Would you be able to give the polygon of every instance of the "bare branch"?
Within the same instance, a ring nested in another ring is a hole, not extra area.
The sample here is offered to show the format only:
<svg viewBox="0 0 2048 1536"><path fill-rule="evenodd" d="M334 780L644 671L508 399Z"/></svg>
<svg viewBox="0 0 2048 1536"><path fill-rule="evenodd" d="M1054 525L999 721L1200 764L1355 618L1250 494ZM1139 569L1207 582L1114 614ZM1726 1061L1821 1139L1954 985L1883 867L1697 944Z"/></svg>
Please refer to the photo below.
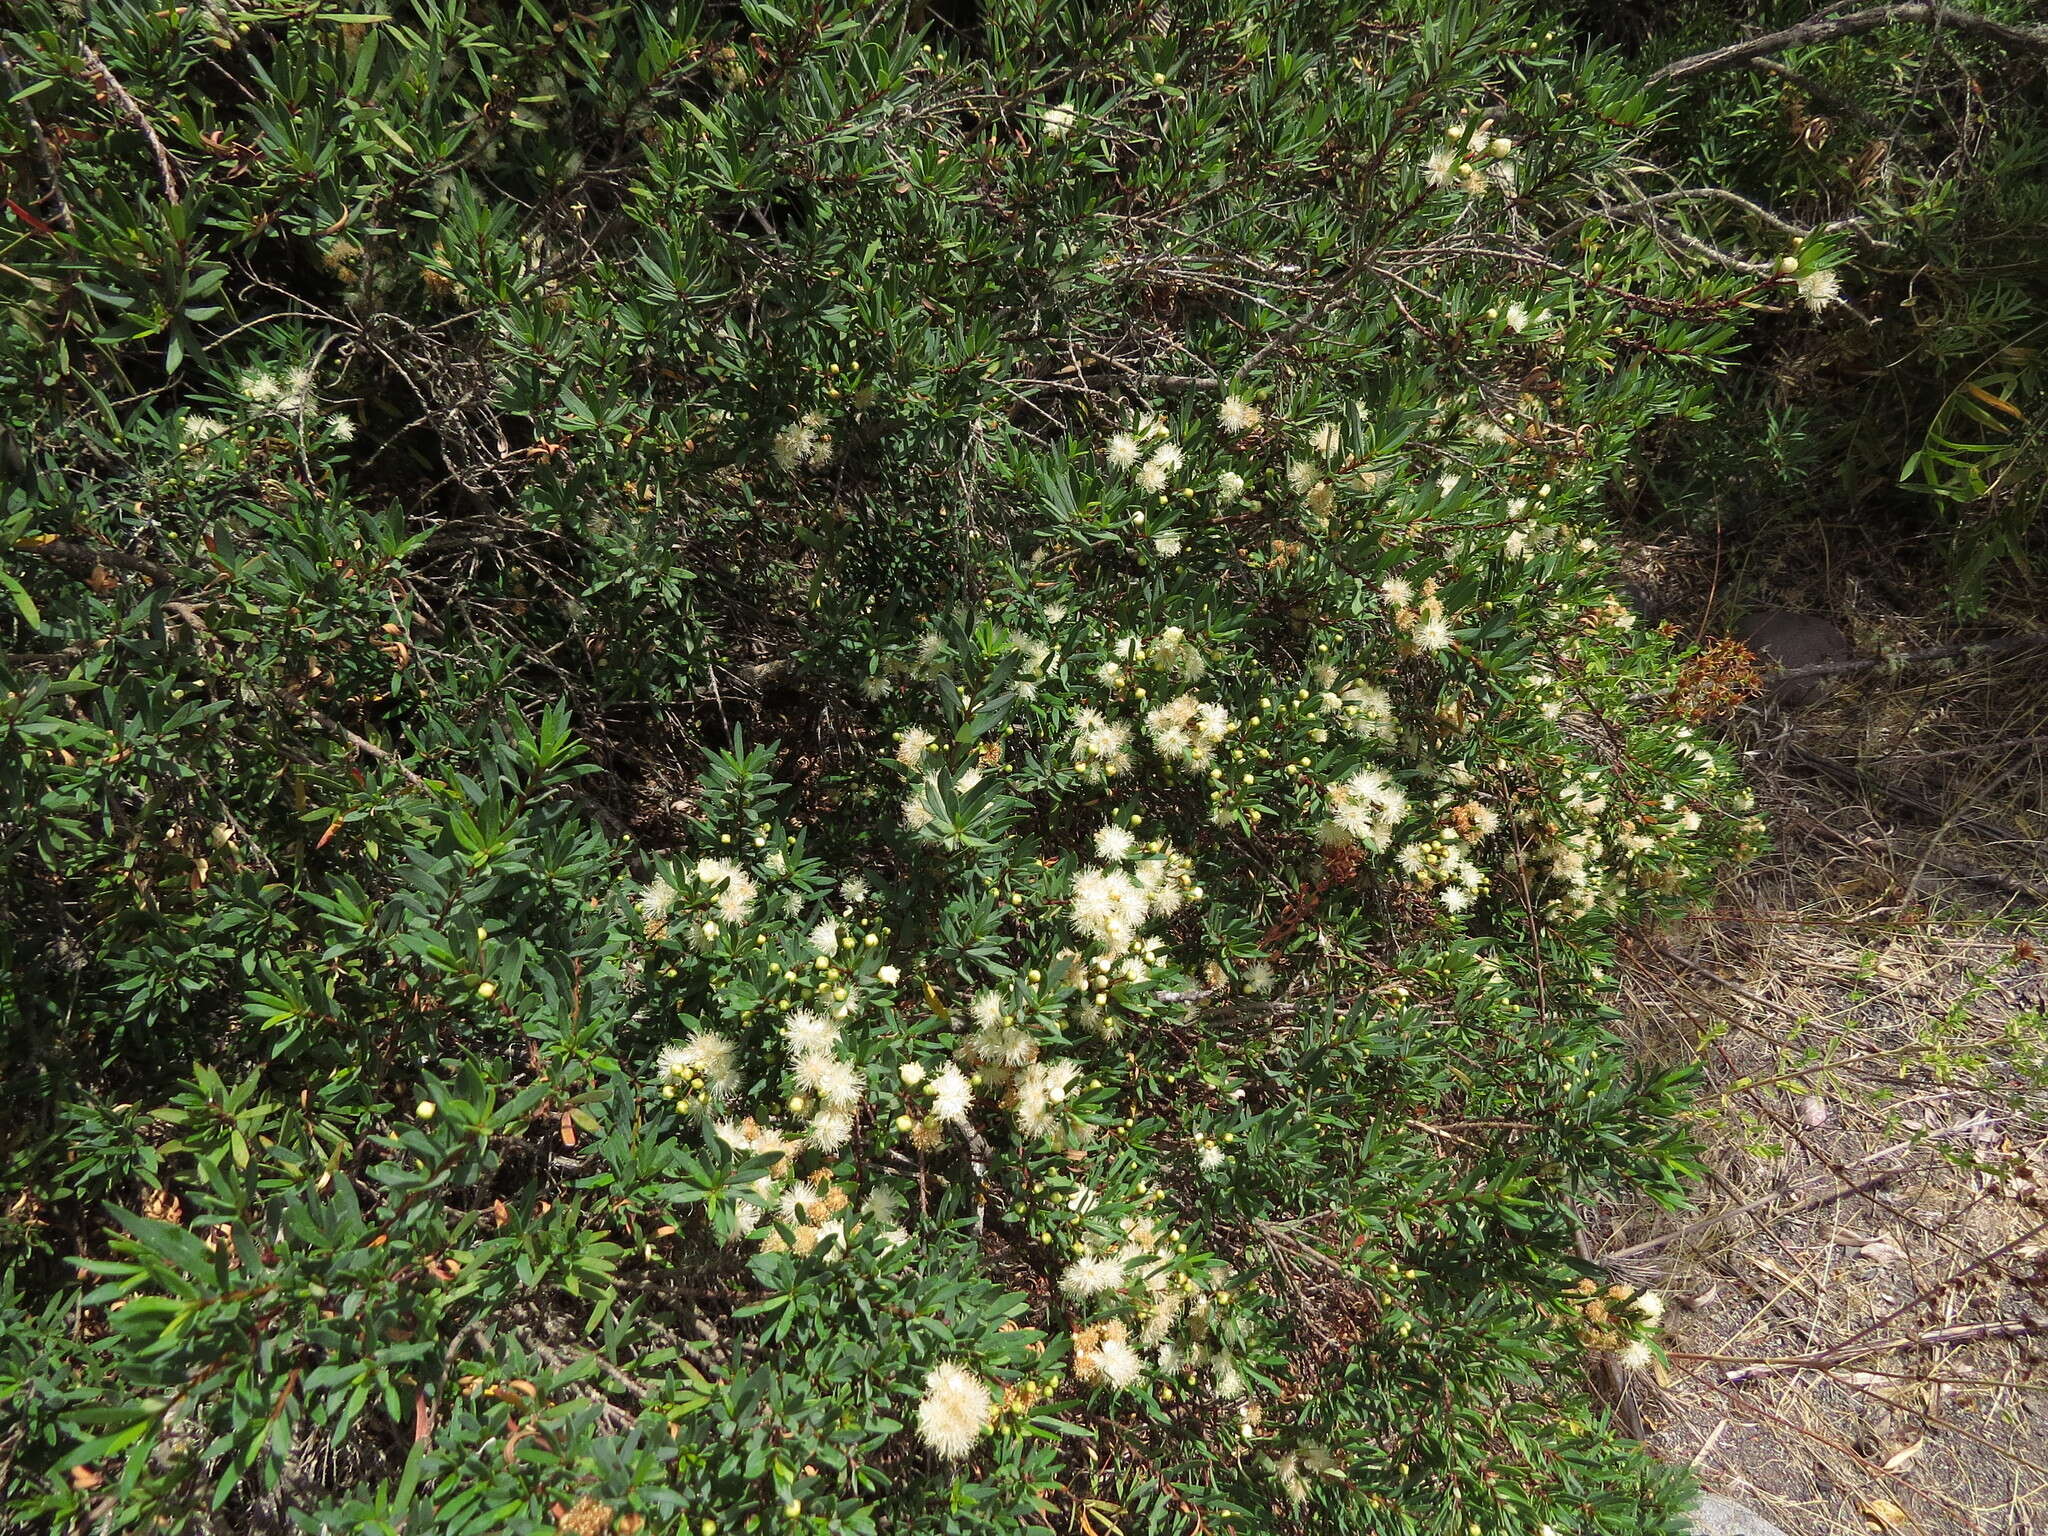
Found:
<svg viewBox="0 0 2048 1536"><path fill-rule="evenodd" d="M82 55L88 67L106 90L120 105L146 139L153 153L167 200L174 204L180 203L179 177L163 143L149 122L140 105L108 68L95 50L89 45L82 45Z"/></svg>
<svg viewBox="0 0 2048 1536"><path fill-rule="evenodd" d="M55 538L20 540L14 546L17 552L75 568L105 567L128 571L145 576L156 586L166 586L176 583L177 573L170 568L143 557Z"/></svg>
<svg viewBox="0 0 2048 1536"><path fill-rule="evenodd" d="M1913 651L1816 664L1783 670L1772 674L1773 681L1831 676L1959 658L1974 661L2048 649L2048 633L2031 633Z"/></svg>
<svg viewBox="0 0 2048 1536"><path fill-rule="evenodd" d="M1803 227L1732 191L1716 187L1681 188L1647 196L1642 200L1651 205L1702 200L1719 201L1735 207L1756 220L1789 236L1803 238L1861 225L1868 222L1860 218L1834 221L1811 227Z"/></svg>
<svg viewBox="0 0 2048 1536"><path fill-rule="evenodd" d="M1880 6L1840 16L1817 17L1785 29L1672 62L1648 77L1651 82L1680 80L1711 71L1750 64L1755 59L1790 48L1821 43L1868 33L1889 25L1918 23L1984 36L2012 48L2048 52L2048 29L2019 27L1940 4L1907 3Z"/></svg>
<svg viewBox="0 0 2048 1536"><path fill-rule="evenodd" d="M1868 1339L1855 1344L1784 1359L1764 1361L1726 1371L1722 1379L1731 1385L1764 1377L1807 1369L1828 1369L1847 1362L1889 1352L1914 1349L1934 1349L1993 1339L2024 1339L2042 1332L2042 1322L2029 1318L1944 1326L1906 1335Z"/></svg>
<svg viewBox="0 0 2048 1536"><path fill-rule="evenodd" d="M4 48L0 46L0 79L5 81L11 102L20 113L35 146L37 161L46 183L52 224L69 234L75 229L72 213L64 196L58 165L45 131L31 104L14 68L12 59Z"/></svg>

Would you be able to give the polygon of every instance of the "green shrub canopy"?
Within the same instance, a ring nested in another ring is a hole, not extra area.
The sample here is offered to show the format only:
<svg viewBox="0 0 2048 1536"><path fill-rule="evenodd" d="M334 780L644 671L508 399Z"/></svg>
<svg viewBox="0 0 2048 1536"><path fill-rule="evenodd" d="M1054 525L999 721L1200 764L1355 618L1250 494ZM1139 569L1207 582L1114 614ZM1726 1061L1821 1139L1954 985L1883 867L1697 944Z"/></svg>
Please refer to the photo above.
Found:
<svg viewBox="0 0 2048 1536"><path fill-rule="evenodd" d="M1616 928L1676 903L1756 832L1724 758L1693 730L1683 657L1616 598L1597 505L1634 433L1697 405L1744 312L1811 276L1697 267L1588 213L1651 116L1628 72L1511 4L995 1L949 22L856 3L561 10L535 5L22 4L6 33L5 621L0 842L8 932L0 1475L20 1529L432 1532L1639 1532L1667 1529L1677 1483L1614 1435L1579 1386L1586 1350L1652 1363L1655 1303L1602 1292L1574 1253L1574 1199L1616 1187L1677 1199L1688 1167L1681 1078L1630 1066L1607 1029Z"/></svg>

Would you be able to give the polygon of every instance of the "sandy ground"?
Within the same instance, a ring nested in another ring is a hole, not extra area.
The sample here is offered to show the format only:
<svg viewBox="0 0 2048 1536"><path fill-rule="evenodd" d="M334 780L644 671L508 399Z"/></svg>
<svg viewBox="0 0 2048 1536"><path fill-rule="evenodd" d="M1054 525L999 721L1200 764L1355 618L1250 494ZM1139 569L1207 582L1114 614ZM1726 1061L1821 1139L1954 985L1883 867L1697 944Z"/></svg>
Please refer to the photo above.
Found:
<svg viewBox="0 0 2048 1536"><path fill-rule="evenodd" d="M1661 1456L1692 1466L1703 1486L1756 1507L1794 1536L1892 1531L2048 1533L2048 918L2048 654L1854 674L1797 711L1754 702L1721 723L1745 752L1776 846L1752 867L1730 874L1711 909L1633 944L1626 981L1632 1030L1648 1056L1697 1062L1704 1078L1697 1126L1708 1175L1690 1212L1610 1208L1592 1213L1591 1248L1619 1277L1665 1295L1667 1360L1621 1381L1626 1413ZM1881 615L1849 615L1843 622L1859 653L1943 643Z"/></svg>

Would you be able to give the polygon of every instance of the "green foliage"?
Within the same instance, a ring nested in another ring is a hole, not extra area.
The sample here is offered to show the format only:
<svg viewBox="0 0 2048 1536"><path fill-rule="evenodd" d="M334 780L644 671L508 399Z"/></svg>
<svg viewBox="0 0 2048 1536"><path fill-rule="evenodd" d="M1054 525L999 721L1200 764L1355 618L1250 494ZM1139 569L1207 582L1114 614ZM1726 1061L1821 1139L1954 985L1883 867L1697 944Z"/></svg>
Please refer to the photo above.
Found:
<svg viewBox="0 0 2048 1536"><path fill-rule="evenodd" d="M1648 1357L1655 1313L1601 1293L1574 1255L1572 1202L1600 1188L1681 1196L1684 1081L1622 1060L1607 1028L1615 931L1691 898L1708 867L1756 835L1727 767L1671 703L1680 655L1615 599L1594 509L1638 433L1698 410L1754 284L1670 258L1654 234L1600 214L1654 118L1630 73L1509 6L998 3L963 31L862 7L464 7L415 1L374 12L27 4L10 17L5 341L7 692L0 704L0 894L7 912L3 1507L21 1527L239 1531L1659 1531L1679 1484L1618 1439L1576 1383L1588 1348Z"/></svg>
<svg viewBox="0 0 2048 1536"><path fill-rule="evenodd" d="M1872 530L1891 546L1926 543L1966 615L2024 591L2039 551L2048 460L2044 415L2048 285L2037 235L2048 212L2041 54L1959 26L1900 25L1775 52L1764 67L1720 69L1675 82L1653 158L1672 169L1653 190L1670 197L1658 220L1737 258L1770 263L1790 251L1840 264L1840 303L1768 305L1787 318L1759 329L1762 343L1721 394L1714 426L1679 434L1654 472L1656 497L1676 516L1733 530L1786 525ZM1806 20L1812 7L1772 0L1702 7L1630 9L1645 67ZM2021 27L2039 26L2039 7L1994 1L1968 10ZM1584 7L1614 27L1623 19L1597 4Z"/></svg>

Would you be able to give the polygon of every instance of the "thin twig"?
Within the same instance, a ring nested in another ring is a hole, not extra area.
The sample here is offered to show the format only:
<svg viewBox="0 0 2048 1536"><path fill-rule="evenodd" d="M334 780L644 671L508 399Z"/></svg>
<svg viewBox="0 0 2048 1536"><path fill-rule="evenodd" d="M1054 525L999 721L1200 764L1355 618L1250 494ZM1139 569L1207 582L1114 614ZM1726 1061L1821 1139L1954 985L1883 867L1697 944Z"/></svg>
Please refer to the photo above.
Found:
<svg viewBox="0 0 2048 1536"><path fill-rule="evenodd" d="M168 201L174 204L181 203L178 174L162 141L153 129L140 105L118 80L90 45L81 45L82 56L88 67L100 81L109 94L117 100L148 142L155 158L164 192Z"/></svg>
<svg viewBox="0 0 2048 1536"><path fill-rule="evenodd" d="M389 765L414 788L424 788L426 781L409 767L397 754L333 720L318 710L304 704L300 705L311 720L325 730L339 736L351 746L378 761Z"/></svg>
<svg viewBox="0 0 2048 1536"><path fill-rule="evenodd" d="M1918 23L1976 34L2015 48L2048 53L2048 30L2021 27L1940 4L1907 3L1880 6L1840 16L1813 18L1792 27L1677 60L1650 75L1649 82L1673 81L1724 68L1748 65L1752 60L1790 48L1811 45L1864 34L1889 25Z"/></svg>
<svg viewBox="0 0 2048 1536"><path fill-rule="evenodd" d="M10 56L4 47L0 47L0 77L5 80L10 101L21 114L36 148L37 160L47 186L47 195L54 225L68 234L75 230L75 223L62 189L57 160L39 119L27 100Z"/></svg>
<svg viewBox="0 0 2048 1536"><path fill-rule="evenodd" d="M136 555L55 538L20 540L14 546L17 552L73 567L109 567L144 575L156 586L173 585L178 574L170 568Z"/></svg>
<svg viewBox="0 0 2048 1536"><path fill-rule="evenodd" d="M1914 651L1816 664L1783 670L1772 674L1772 681L1777 681L1841 675L1883 668L1900 668L1910 665L1955 658L1988 659L2048 648L2048 633L2031 633Z"/></svg>
<svg viewBox="0 0 2048 1536"><path fill-rule="evenodd" d="M1599 1262L1608 1265L1643 1256L1693 1232L1759 1210L1772 1204L1779 1196L1775 1193L1760 1199L1704 1216L1661 1236L1625 1249L1599 1255ZM1868 1179L1821 1193L1781 1211L1771 1213L1770 1221L1782 1221L1882 1187L1902 1176L1902 1170L1887 1170ZM1894 1147L1856 1160L1866 1163L1884 1155L1904 1149Z"/></svg>
<svg viewBox="0 0 2048 1536"><path fill-rule="evenodd" d="M1723 1381L1732 1384L1808 1369L1826 1369L1869 1356L1907 1349L1938 1348L1990 1339L2017 1339L2035 1336L2044 1330L2039 1319L2019 1319L1940 1327L1913 1334L1868 1340L1853 1345L1837 1346L1807 1355L1759 1362L1724 1372Z"/></svg>

